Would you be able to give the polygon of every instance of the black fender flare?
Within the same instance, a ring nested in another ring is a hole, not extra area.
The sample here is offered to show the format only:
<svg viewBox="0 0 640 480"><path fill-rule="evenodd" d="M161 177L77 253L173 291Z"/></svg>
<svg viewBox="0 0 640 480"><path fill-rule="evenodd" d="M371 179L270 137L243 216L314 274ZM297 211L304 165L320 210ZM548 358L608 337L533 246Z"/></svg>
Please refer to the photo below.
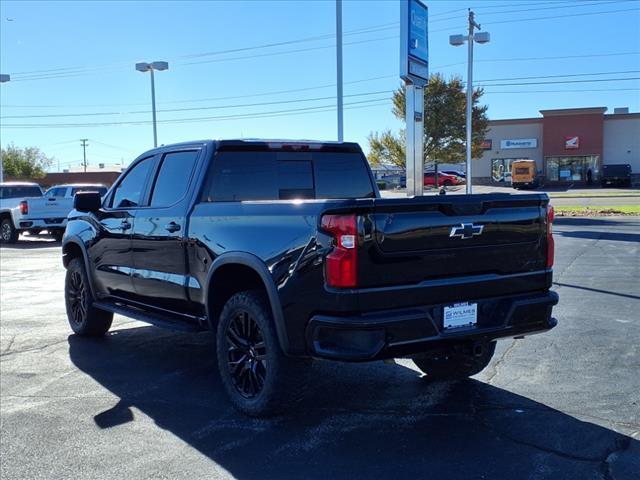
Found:
<svg viewBox="0 0 640 480"><path fill-rule="evenodd" d="M289 351L289 341L284 320L279 294L272 276L264 262L259 258L252 254L244 252L229 252L221 255L214 260L208 273L205 286L205 307L210 328L213 328L211 313L209 310L210 300L209 296L210 292L210 283L216 271L224 265L234 264L246 266L256 272L263 282L270 304L278 338L282 350L286 355Z"/></svg>
<svg viewBox="0 0 640 480"><path fill-rule="evenodd" d="M87 251L86 246L80 237L76 235L66 236L63 243L61 249L63 253L63 264L66 270L68 263L64 259L64 253L66 248L69 244L73 244L77 246L81 251L86 273L89 280L89 286L92 297L96 300L94 281L92 272Z"/></svg>

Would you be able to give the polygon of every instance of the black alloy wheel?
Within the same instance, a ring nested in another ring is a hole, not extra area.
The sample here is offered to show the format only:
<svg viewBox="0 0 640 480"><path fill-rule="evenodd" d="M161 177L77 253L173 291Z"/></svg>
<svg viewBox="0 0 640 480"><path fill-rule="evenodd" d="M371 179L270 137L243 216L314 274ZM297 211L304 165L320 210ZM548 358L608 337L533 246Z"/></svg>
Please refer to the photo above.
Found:
<svg viewBox="0 0 640 480"><path fill-rule="evenodd" d="M87 294L86 287L81 274L79 271L71 271L67 291L67 299L70 310L69 320L81 326L87 316Z"/></svg>
<svg viewBox="0 0 640 480"><path fill-rule="evenodd" d="M65 302L67 317L70 326L74 333L83 336L102 336L108 331L112 323L113 313L94 307L94 300L82 258L74 258L68 263L65 281Z"/></svg>
<svg viewBox="0 0 640 480"><path fill-rule="evenodd" d="M267 373L267 348L260 327L249 311L239 310L229 324L226 331L226 342L228 350L227 357L229 371L234 385L239 394L245 398L252 399L259 395L264 387Z"/></svg>

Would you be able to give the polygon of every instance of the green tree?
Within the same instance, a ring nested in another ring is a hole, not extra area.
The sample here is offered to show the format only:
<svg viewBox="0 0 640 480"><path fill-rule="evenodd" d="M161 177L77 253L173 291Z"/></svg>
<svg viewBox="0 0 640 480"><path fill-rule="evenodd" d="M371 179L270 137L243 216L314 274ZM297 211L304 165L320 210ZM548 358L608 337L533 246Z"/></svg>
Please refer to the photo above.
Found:
<svg viewBox="0 0 640 480"><path fill-rule="evenodd" d="M458 77L453 77L447 81L439 74L435 74L430 77L424 93L424 155L425 163L458 163L464 161L465 155L466 94L464 90L462 80ZM368 136L370 152L368 158L372 166L387 163L405 167L405 131L401 130L396 136L390 129L380 133L374 131ZM480 106L479 101L483 93L483 89L475 89L473 93L472 124L472 158L479 158L482 154L482 143L488 129L487 106ZM392 94L392 113L400 120L405 121L405 89L403 85Z"/></svg>
<svg viewBox="0 0 640 480"><path fill-rule="evenodd" d="M19 178L43 178L46 174L46 168L52 164L53 158L46 156L38 147L29 147L23 148L17 147L13 144L9 144L6 148L1 148L1 159L5 176Z"/></svg>

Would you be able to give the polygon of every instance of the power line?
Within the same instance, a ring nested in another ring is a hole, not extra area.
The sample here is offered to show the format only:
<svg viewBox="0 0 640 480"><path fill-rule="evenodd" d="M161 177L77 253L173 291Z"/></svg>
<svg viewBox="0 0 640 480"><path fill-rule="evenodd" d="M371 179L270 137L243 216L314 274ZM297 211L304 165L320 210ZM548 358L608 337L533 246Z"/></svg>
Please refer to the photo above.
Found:
<svg viewBox="0 0 640 480"><path fill-rule="evenodd" d="M292 103L301 103L325 100L330 100L335 98L335 96L320 97L262 102L243 104L222 105L214 106L167 109L158 110L159 113L210 110L217 109L240 108L260 106L285 104ZM86 113L58 114L30 115L13 115L0 117L3 119L28 118L48 118L71 117L94 116L104 116L134 114L148 114L149 110L138 110L140 111L122 112L108 112ZM393 91L387 90L344 95L345 98L391 93Z"/></svg>
<svg viewBox="0 0 640 480"><path fill-rule="evenodd" d="M332 83L310 87L273 91L249 94L217 97L194 98L194 99L157 102L160 104L168 104L193 103L207 101L227 100L241 98L246 98L266 96L308 91L335 87L335 83ZM522 61L547 60L582 58L591 58L617 56L621 56L640 55L639 51L633 52L615 52L596 54L532 57L526 57L487 59L474 60L477 63L485 62L490 63ZM3 108L65 108L69 107L78 108L113 107L120 106L140 106L147 105L147 101L143 103L107 104L56 105L58 104L37 105L28 105L4 104L0 106ZM396 75L383 75L343 83L348 85L384 79L396 78ZM464 62L450 64L431 67L435 69L464 64Z"/></svg>
<svg viewBox="0 0 640 480"><path fill-rule="evenodd" d="M630 77L632 78L610 79L601 79L579 80L554 81L546 82L537 82L515 83L492 84L484 85L477 85L482 87L487 86L487 87L500 86L515 86L532 85L555 84L580 83L604 82L617 81L623 81L640 80L640 77Z"/></svg>
<svg viewBox="0 0 640 480"><path fill-rule="evenodd" d="M489 94L520 94L543 93L567 93L590 92L599 92L622 91L640 91L640 88L608 88L604 89L577 89L549 90L531 90L509 91L491 91L485 90L484 93L488 95Z"/></svg>
<svg viewBox="0 0 640 480"><path fill-rule="evenodd" d="M597 72L589 73L563 74L540 76L517 77L499 78L480 80L477 81L480 82L507 81L514 80L542 79L555 78L572 77L589 76L608 75L619 74L640 73L640 70L629 70L627 71Z"/></svg>
<svg viewBox="0 0 640 480"><path fill-rule="evenodd" d="M164 109L158 110L158 112L167 113L211 110L235 108L240 108L310 102L330 100L335 96L320 97L259 102L239 104L220 105L193 107ZM149 114L149 110L137 110L139 111L119 112L64 113L57 114L21 115L11 115L0 117L4 119L52 118L106 116L145 114ZM627 70L625 71L616 71L552 75L519 77L498 78L478 80L478 82L489 82L536 79L563 78L619 74L640 73L640 70ZM346 98L375 95L393 92L389 90L379 90L345 95ZM625 79L608 78L603 80L610 81L625 80ZM538 84L538 82L533 82L529 84Z"/></svg>
<svg viewBox="0 0 640 480"><path fill-rule="evenodd" d="M633 0L617 0L615 1L607 1L589 2L591 3L574 1L568 2L557 2L560 3L564 3L567 5L561 5L547 6L538 8L522 9L505 10L494 12L483 12L482 17L500 14L519 13L531 12L545 10L551 10L573 8L581 8L602 5L620 3L625 3ZM453 16L452 17L437 19L429 23L434 23L456 19L457 17ZM500 6L484 7L487 8L502 7ZM540 5L540 2L532 4L535 5ZM548 5L548 3L541 3L544 5ZM517 5L509 5L513 7Z"/></svg>
<svg viewBox="0 0 640 480"><path fill-rule="evenodd" d="M568 17L586 16L597 15L601 15L615 13L636 11L640 11L640 8L632 8L630 9L624 9L604 11L594 12L577 13L569 15L559 15L543 17L526 18L518 19L485 22L481 25L492 25L508 23L514 23L534 21L540 20L555 19L562 19Z"/></svg>
<svg viewBox="0 0 640 480"><path fill-rule="evenodd" d="M119 62L111 64L89 67L60 67L56 68L12 73L13 81L42 80L57 78L65 78L90 74L116 66L128 65L132 62ZM215 56L246 51L271 48L294 44L324 40L334 38L334 33L290 40L230 49L184 55L174 58L179 59L199 58L206 56ZM516 13L541 10L596 6L605 4L624 3L631 0L621 0L617 1L596 2L576 4L572 2L562 2L572 4L562 6L558 5L529 9L518 9L484 13L483 15L491 15L507 13ZM344 36L364 34L397 28L398 22L390 22L382 24L365 27L345 32ZM551 17L541 17L490 22L486 24L506 23L558 18L563 16L555 16ZM572 16L593 15L640 10L638 8L606 11L579 13ZM218 62L235 60L260 56L282 55L286 52L272 52L261 55L214 60ZM396 38L395 36L350 43L354 44ZM312 49L332 48L332 46L315 47ZM448 28L441 30L432 30L431 33L448 30ZM431 16L435 17L447 13L442 12ZM456 9L449 12L450 13L464 10L466 9ZM490 6L481 8L487 9L501 6ZM197 64L197 61L183 64ZM517 4L511 6L526 5L532 4ZM439 19L432 22L442 21L447 19ZM288 53L296 53L295 50Z"/></svg>
<svg viewBox="0 0 640 480"><path fill-rule="evenodd" d="M309 107L262 112L230 115L169 119L159 120L158 123L190 123L204 121L256 118L267 118L271 116L278 116L300 112L306 112L324 109L335 110L336 106L332 104ZM40 128L57 127L73 128L80 127L106 126L127 125L146 125L152 122L148 120L142 120L138 121L108 122L93 123L41 124L9 124L3 125L3 128L25 128L36 127ZM345 104L345 107L350 106L366 104L372 104L376 102L383 102L388 105L389 97L359 101Z"/></svg>
<svg viewBox="0 0 640 480"><path fill-rule="evenodd" d="M167 104L192 103L208 101L228 100L242 98L248 98L301 92L336 87L334 83L315 86L266 92L240 95L202 98L186 100L181 100L157 102L163 105ZM142 103L118 104L60 105L2 105L1 108L65 108L69 107L80 108L113 107L118 106L147 106L148 102ZM384 75L357 80L344 82L345 85L350 85L383 79L398 78L397 75Z"/></svg>

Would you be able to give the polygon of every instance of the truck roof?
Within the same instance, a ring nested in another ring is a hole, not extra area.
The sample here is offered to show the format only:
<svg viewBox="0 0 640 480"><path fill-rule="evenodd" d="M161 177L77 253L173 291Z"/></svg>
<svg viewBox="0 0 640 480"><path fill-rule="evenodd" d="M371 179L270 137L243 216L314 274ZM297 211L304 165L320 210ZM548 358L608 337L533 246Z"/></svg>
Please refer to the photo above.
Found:
<svg viewBox="0 0 640 480"><path fill-rule="evenodd" d="M19 182L6 182L0 183L0 186L38 186L39 188L39 184L32 182L21 182L17 181Z"/></svg>
<svg viewBox="0 0 640 480"><path fill-rule="evenodd" d="M50 188L79 187L104 187L105 185L98 183L68 183L64 184L59 184L51 186Z"/></svg>
<svg viewBox="0 0 640 480"><path fill-rule="evenodd" d="M219 139L197 140L163 145L158 147L158 150L180 146L192 146L200 144L215 144L218 149L243 149L278 150L295 150L300 149L341 151L358 153L362 151L358 143L352 142L347 142L327 141L303 139L264 139L253 138L249 139Z"/></svg>

